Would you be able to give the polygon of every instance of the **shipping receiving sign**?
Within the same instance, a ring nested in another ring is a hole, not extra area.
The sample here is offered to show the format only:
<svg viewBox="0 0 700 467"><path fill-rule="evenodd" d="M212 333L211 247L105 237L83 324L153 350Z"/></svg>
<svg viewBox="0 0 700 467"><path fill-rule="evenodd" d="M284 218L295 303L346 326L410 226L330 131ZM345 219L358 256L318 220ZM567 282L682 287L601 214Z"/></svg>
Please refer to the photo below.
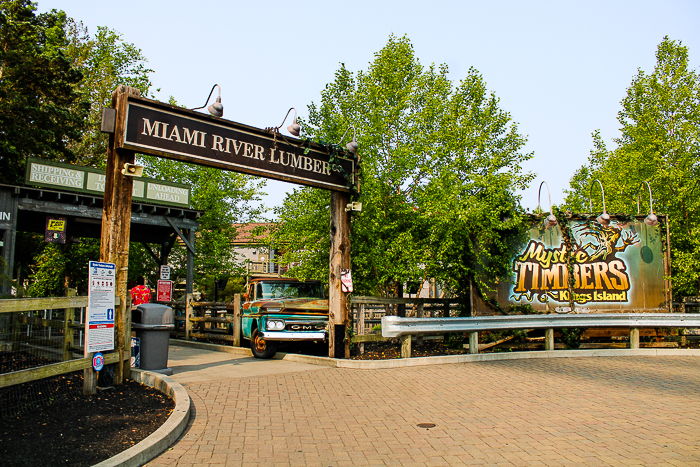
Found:
<svg viewBox="0 0 700 467"><path fill-rule="evenodd" d="M25 180L28 185L34 185L43 187L54 188L91 194L103 195L105 188L105 171L98 169L44 160L28 157ZM134 177L132 201L167 205L189 208L191 196L191 187L187 185L151 179L144 177Z"/></svg>
<svg viewBox="0 0 700 467"><path fill-rule="evenodd" d="M123 135L117 139L119 147L139 152L208 166L337 191L351 192L355 181L355 162L353 158L334 155L325 146L244 125L146 99L129 96L127 106Z"/></svg>

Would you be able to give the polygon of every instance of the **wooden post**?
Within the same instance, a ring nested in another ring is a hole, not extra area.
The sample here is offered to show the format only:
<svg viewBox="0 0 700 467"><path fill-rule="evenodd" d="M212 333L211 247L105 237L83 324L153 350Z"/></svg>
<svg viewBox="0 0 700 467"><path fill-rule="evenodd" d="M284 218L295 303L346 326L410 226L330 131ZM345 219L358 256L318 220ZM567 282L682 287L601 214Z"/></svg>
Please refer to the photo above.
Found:
<svg viewBox="0 0 700 467"><path fill-rule="evenodd" d="M65 310L64 323L63 357L62 361L68 361L72 359L72 350L74 343L74 332L73 323L75 319L75 308L69 308ZM77 295L77 290L73 288L66 288L66 297L73 297Z"/></svg>
<svg viewBox="0 0 700 467"><path fill-rule="evenodd" d="M545 350L550 351L548 350L553 350L555 349L554 344L554 329L546 329L545 332Z"/></svg>
<svg viewBox="0 0 700 467"><path fill-rule="evenodd" d="M107 159L101 236L100 261L116 264L116 297L121 300L115 308L115 351L121 355L125 354L126 344L126 334L127 282L133 178L123 175L121 171L126 163L134 164L134 152L115 149L124 135L124 127L128 95L141 96L137 89L122 85L112 93L112 107L117 109L115 133L110 134ZM129 371L129 361L121 361L116 366L114 373L114 385L122 384L125 376Z"/></svg>
<svg viewBox="0 0 700 467"><path fill-rule="evenodd" d="M91 365L90 367L83 370L84 375L83 390L83 395L92 395L96 394L97 390L97 373ZM88 353L86 356L92 360L94 353Z"/></svg>
<svg viewBox="0 0 700 467"><path fill-rule="evenodd" d="M120 355L125 369L124 374L124 378L130 378L131 364L131 354L132 324L132 312L131 314L132 304L130 298L127 302L126 313L126 322L125 329L126 345L123 351Z"/></svg>
<svg viewBox="0 0 700 467"><path fill-rule="evenodd" d="M411 346L411 335L405 335L400 337L401 345L401 358L411 358L412 351Z"/></svg>
<svg viewBox="0 0 700 467"><path fill-rule="evenodd" d="M416 313L416 317L421 318L425 317L424 316L424 304L422 300L423 299L417 299L415 300L419 300L416 305L417 307ZM417 346L422 346L424 342L424 337L422 334L420 334L416 336L416 342Z"/></svg>
<svg viewBox="0 0 700 467"><path fill-rule="evenodd" d="M357 335L365 335L365 304L361 302L358 306ZM364 342L360 342L358 345L359 349L359 354L362 355L364 354Z"/></svg>
<svg viewBox="0 0 700 467"><path fill-rule="evenodd" d="M350 214L344 210L350 201L350 195L342 192L331 191L330 212L330 237L331 243L330 247L329 274L329 358L349 358L349 341L346 337L346 331L349 324L348 299L347 295L341 291L341 270L351 268L350 244Z"/></svg>
<svg viewBox="0 0 700 467"><path fill-rule="evenodd" d="M192 294L193 292L194 270L195 252L188 247L187 249L186 266L186 294ZM190 244L194 249L196 236L195 235L195 229L190 229L187 233L187 238Z"/></svg>
<svg viewBox="0 0 700 467"><path fill-rule="evenodd" d="M630 328L630 349L638 349L640 348L639 341L640 334L639 332L639 328Z"/></svg>
<svg viewBox="0 0 700 467"><path fill-rule="evenodd" d="M473 332L470 332L469 341L469 353L472 354L478 354L479 352L479 335L477 331Z"/></svg>
<svg viewBox="0 0 700 467"><path fill-rule="evenodd" d="M185 340L189 341L191 338L190 336L192 328L192 324L190 320L193 315L193 294L186 294L185 299Z"/></svg>
<svg viewBox="0 0 700 467"><path fill-rule="evenodd" d="M670 261L671 257L670 242L671 242L670 235L670 226L668 216L668 214L663 215L666 226L666 250L664 256L664 268L665 272L664 276L666 300L669 313L673 312L673 295L671 277L671 265Z"/></svg>
<svg viewBox="0 0 700 467"><path fill-rule="evenodd" d="M234 294L234 309L233 318L234 320L232 334L233 332L233 338L232 345L236 347L241 347L241 294Z"/></svg>

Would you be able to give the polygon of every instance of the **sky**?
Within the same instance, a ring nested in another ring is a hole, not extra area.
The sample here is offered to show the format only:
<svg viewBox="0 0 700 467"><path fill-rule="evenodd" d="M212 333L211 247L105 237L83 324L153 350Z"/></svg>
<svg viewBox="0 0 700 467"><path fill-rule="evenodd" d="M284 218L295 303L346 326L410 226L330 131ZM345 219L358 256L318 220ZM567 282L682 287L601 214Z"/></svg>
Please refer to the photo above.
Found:
<svg viewBox="0 0 700 467"><path fill-rule="evenodd" d="M120 32L124 41L135 44L148 59L155 98L166 102L171 95L184 107L201 107L214 84L220 84L225 118L260 128L279 125L288 109L295 106L301 117L307 117L307 105L320 102L320 93L343 62L350 71L366 70L391 35L408 36L422 65L446 64L455 83L465 78L470 67L477 69L505 109L528 140L525 150L535 155L523 168L537 175L530 188L521 193L523 206L531 210L537 208L539 184L546 180L554 204L562 203L572 174L587 161L592 145L591 134L598 128L609 148L614 147L613 138L619 136L618 110L630 83L639 70L654 71L656 46L667 36L689 47L691 67L697 71L700 63L700 1L470 1L357 0L352 2L322 1L208 1L152 0L109 2L98 0L38 0L38 11L60 9L95 33L97 26L105 26ZM268 180L264 202L269 208L281 204L287 191L296 185ZM542 209L549 211L547 192L542 190Z"/></svg>

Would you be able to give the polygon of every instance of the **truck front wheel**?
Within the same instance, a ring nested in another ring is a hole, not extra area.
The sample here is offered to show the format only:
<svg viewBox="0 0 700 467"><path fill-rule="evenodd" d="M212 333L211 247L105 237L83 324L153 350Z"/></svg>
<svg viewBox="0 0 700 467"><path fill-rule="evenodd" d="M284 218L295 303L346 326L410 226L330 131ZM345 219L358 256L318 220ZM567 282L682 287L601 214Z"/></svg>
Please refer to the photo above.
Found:
<svg viewBox="0 0 700 467"><path fill-rule="evenodd" d="M253 330L250 342L252 352L254 357L264 359L269 359L273 358L276 353L277 343L273 341L266 341L262 336L257 328Z"/></svg>

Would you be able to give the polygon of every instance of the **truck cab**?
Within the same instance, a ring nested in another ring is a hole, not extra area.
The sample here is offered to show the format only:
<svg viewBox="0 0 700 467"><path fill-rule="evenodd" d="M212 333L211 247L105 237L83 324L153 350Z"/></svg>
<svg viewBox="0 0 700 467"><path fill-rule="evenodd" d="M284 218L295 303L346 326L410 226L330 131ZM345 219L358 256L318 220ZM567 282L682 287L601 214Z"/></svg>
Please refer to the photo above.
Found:
<svg viewBox="0 0 700 467"><path fill-rule="evenodd" d="M274 357L279 342L290 341L312 341L319 342L326 341L328 337L328 301L324 296L321 281L300 281L293 279L275 277L273 278L258 277L250 280L243 295L244 303L242 304L241 323L243 338L249 339L252 352L255 357L267 359Z"/></svg>

